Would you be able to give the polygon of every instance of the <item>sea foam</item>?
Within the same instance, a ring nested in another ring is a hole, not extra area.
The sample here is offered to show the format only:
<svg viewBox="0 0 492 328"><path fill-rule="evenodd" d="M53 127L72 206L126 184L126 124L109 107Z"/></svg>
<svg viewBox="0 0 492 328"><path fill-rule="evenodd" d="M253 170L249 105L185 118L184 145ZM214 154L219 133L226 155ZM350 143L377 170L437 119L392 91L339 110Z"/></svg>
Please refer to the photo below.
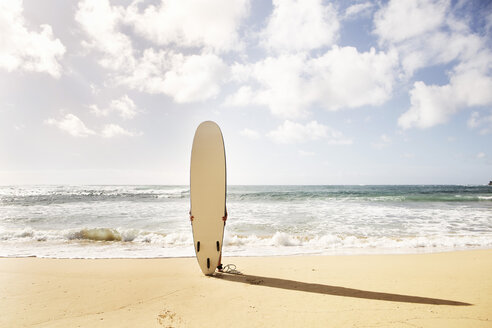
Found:
<svg viewBox="0 0 492 328"><path fill-rule="evenodd" d="M316 254L340 254L422 252L492 247L492 188L485 186L233 186L228 188L227 205L229 216L225 229L223 252L225 256ZM170 257L194 255L193 240L188 214L190 203L188 186L24 186L20 187L0 187L0 256L81 257L95 258L130 257Z"/></svg>

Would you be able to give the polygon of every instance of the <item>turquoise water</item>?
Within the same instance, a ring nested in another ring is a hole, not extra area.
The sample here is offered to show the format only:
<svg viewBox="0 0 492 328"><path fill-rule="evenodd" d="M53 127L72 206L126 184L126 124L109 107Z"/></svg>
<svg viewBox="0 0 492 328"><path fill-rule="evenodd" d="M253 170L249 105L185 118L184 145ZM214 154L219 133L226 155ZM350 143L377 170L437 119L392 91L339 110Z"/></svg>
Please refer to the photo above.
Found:
<svg viewBox="0 0 492 328"><path fill-rule="evenodd" d="M402 253L429 252L492 247L492 187L486 186L424 186L229 186L227 200L229 214L224 242L224 256L319 254ZM0 188L0 256L21 256L103 258L163 257L194 256L189 218L189 186L5 186Z"/></svg>

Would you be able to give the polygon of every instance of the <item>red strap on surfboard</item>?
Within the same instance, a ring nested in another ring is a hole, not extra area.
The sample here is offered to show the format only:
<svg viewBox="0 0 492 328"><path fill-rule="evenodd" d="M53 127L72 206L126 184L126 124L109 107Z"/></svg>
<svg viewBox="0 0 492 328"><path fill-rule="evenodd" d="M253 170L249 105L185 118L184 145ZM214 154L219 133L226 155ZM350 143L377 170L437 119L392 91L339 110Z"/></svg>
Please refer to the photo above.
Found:
<svg viewBox="0 0 492 328"><path fill-rule="evenodd" d="M228 215L226 211L226 213L224 217L223 215L222 219L224 222L225 223L227 219ZM193 214L192 216L190 211L190 221L193 221L194 217Z"/></svg>

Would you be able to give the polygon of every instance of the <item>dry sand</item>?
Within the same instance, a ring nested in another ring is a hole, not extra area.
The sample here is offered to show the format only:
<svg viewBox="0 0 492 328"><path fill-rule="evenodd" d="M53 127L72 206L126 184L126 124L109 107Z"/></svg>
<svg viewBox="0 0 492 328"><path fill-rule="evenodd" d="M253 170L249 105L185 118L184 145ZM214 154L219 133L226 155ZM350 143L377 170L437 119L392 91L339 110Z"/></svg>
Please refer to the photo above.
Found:
<svg viewBox="0 0 492 328"><path fill-rule="evenodd" d="M0 259L0 327L410 327L492 327L492 249L446 253L409 255L255 257L225 258L224 263L235 263L243 275L231 275L223 274L212 277L202 276L195 258L160 259L80 260L24 258L19 259L9 258Z"/></svg>

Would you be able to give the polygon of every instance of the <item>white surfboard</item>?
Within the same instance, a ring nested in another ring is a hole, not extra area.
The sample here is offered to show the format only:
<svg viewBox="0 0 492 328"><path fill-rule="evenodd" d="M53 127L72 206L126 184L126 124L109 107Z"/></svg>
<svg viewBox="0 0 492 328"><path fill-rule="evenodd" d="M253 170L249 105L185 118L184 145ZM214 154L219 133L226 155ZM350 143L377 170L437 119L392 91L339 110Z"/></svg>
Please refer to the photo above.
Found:
<svg viewBox="0 0 492 328"><path fill-rule="evenodd" d="M223 137L219 127L215 122L207 121L200 124L195 133L192 149L190 175L190 191L191 205L190 216L192 227L195 251L200 268L205 275L212 275L220 263L225 222L227 218L226 203L226 163Z"/></svg>

